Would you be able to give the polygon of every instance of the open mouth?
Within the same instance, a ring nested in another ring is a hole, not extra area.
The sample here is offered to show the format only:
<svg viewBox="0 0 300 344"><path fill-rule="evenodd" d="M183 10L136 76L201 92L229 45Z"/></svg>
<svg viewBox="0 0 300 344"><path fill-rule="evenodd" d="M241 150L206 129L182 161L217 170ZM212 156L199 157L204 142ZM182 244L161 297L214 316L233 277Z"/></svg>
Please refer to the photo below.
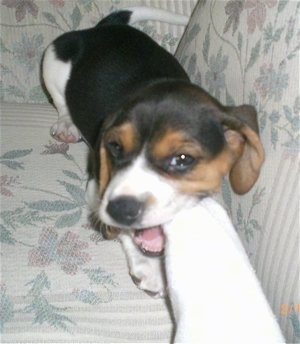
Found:
<svg viewBox="0 0 300 344"><path fill-rule="evenodd" d="M134 241L139 248L145 255L152 256L158 256L162 254L164 249L165 243L165 238L162 227L160 226L153 226L155 227L151 227L143 229L135 230L134 233Z"/></svg>

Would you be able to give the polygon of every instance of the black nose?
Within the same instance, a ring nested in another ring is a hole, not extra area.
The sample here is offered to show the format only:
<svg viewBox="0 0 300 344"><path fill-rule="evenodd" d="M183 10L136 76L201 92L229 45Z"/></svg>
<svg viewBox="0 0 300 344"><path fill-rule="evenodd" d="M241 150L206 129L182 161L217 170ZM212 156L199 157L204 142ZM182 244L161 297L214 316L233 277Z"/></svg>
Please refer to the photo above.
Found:
<svg viewBox="0 0 300 344"><path fill-rule="evenodd" d="M107 213L116 221L121 224L129 226L139 219L142 214L144 206L144 203L139 201L134 197L128 196L121 196L109 202L107 208Z"/></svg>

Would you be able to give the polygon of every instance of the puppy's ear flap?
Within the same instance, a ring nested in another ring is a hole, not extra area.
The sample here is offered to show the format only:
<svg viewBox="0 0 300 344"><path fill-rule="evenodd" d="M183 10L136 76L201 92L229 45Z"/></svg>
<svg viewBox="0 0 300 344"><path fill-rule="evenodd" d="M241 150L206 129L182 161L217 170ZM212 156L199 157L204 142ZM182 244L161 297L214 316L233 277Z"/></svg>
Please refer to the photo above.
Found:
<svg viewBox="0 0 300 344"><path fill-rule="evenodd" d="M261 167L264 161L264 150L259 137L259 133L256 110L252 106L246 105L235 107L226 107L226 114L222 121L225 131L225 137L229 149L231 150L233 158L232 165L229 175L231 185L235 193L239 194L243 194L249 191L258 178Z"/></svg>

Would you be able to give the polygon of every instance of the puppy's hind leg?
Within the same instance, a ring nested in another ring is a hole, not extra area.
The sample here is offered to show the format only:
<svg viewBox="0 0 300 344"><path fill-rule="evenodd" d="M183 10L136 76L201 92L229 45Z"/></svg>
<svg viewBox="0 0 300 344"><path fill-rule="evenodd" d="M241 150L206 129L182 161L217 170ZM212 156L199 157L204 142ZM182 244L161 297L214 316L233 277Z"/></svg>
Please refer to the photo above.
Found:
<svg viewBox="0 0 300 344"><path fill-rule="evenodd" d="M42 67L43 78L47 89L53 100L55 106L58 112L58 120L51 128L50 134L59 141L70 143L74 143L81 140L81 133L72 121L66 102L65 95L65 91L68 80L70 76L72 66L71 65L71 60L66 62L59 59L56 54L54 45L51 44L45 51Z"/></svg>

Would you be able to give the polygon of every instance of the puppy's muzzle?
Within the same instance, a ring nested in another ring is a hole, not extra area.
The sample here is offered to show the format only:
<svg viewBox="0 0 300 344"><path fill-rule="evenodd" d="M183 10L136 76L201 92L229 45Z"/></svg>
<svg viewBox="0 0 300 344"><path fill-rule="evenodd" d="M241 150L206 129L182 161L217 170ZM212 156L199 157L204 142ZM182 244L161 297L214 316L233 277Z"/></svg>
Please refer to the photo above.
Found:
<svg viewBox="0 0 300 344"><path fill-rule="evenodd" d="M107 206L107 212L111 217L111 218L117 222L121 225L129 226L132 225L140 220L142 216L144 208L144 202L140 201L134 197L130 196L120 196L110 201Z"/></svg>

